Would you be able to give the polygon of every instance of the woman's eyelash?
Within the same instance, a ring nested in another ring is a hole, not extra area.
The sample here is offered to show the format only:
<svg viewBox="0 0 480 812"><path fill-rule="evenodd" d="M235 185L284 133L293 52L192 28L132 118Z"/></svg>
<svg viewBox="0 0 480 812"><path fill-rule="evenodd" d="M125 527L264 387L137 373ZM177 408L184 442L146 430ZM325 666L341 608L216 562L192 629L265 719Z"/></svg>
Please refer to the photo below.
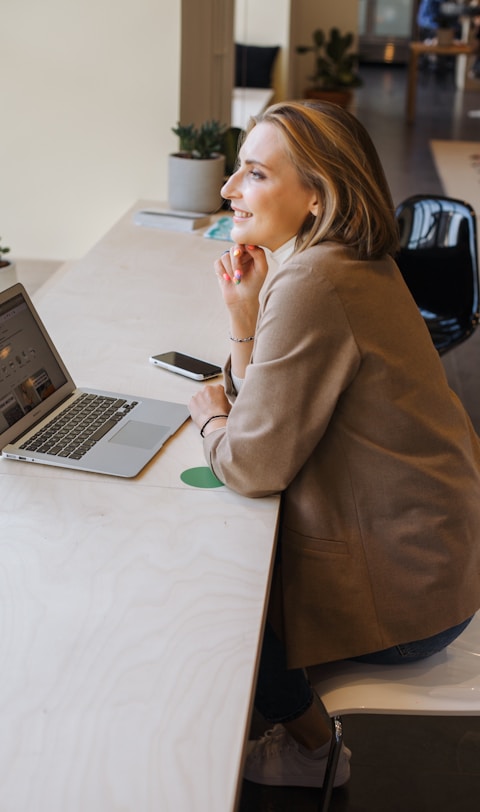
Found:
<svg viewBox="0 0 480 812"><path fill-rule="evenodd" d="M256 169L252 169L251 171L250 169L250 174L253 178L258 179L262 179L265 177L263 173Z"/></svg>

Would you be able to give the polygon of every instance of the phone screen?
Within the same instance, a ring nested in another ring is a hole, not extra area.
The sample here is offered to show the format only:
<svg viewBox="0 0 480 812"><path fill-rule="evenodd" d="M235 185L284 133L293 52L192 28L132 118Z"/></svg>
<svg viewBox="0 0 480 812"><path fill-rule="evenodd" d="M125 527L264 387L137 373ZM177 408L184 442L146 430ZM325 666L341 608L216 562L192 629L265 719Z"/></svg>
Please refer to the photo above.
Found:
<svg viewBox="0 0 480 812"><path fill-rule="evenodd" d="M157 364L186 375L201 379L212 377L219 375L222 371L220 366L174 351L163 353L151 357L152 363Z"/></svg>

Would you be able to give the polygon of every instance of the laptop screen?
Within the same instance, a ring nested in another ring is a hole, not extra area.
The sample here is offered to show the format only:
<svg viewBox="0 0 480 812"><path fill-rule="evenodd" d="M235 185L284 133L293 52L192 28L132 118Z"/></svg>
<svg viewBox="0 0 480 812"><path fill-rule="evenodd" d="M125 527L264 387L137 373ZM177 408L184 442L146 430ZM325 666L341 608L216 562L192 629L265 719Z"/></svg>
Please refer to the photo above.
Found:
<svg viewBox="0 0 480 812"><path fill-rule="evenodd" d="M67 378L23 294L19 292L0 305L0 435L21 421L28 414L47 402L63 386L67 383ZM49 411L48 406L40 412Z"/></svg>

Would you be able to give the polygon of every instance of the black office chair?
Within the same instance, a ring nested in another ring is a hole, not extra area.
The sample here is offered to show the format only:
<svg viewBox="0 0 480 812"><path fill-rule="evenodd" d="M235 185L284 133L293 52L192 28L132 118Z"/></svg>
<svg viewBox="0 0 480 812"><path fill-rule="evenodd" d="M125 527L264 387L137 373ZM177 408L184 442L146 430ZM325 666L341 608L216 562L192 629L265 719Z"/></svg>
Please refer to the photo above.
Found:
<svg viewBox="0 0 480 812"><path fill-rule="evenodd" d="M396 213L400 234L400 251L396 258L398 265L426 323L435 346L441 355L445 353L465 340L472 334L479 322L479 290L478 263L475 213L470 205L459 200L439 196L417 195L407 199L398 206Z"/></svg>

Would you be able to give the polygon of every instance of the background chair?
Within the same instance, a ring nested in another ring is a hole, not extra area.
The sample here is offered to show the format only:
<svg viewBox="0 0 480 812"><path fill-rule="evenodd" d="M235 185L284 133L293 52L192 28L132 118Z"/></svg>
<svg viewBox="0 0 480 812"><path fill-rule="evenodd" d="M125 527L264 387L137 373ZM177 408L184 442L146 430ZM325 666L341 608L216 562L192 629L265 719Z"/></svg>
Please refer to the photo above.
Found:
<svg viewBox="0 0 480 812"><path fill-rule="evenodd" d="M350 661L343 661L309 669L309 677L332 719L333 736L324 784L319 806L319 812L327 812L330 803L334 778L343 736L341 714L388 714L454 716L467 716L480 715L480 615L476 615L467 628L447 649L420 662L396 666L378 666Z"/></svg>
<svg viewBox="0 0 480 812"><path fill-rule="evenodd" d="M422 314L438 352L442 355L468 338L473 332L479 321L479 291L476 217L472 207L467 203L447 197L419 195L408 198L397 207L396 214L400 235L400 250L396 259L402 274Z"/></svg>

